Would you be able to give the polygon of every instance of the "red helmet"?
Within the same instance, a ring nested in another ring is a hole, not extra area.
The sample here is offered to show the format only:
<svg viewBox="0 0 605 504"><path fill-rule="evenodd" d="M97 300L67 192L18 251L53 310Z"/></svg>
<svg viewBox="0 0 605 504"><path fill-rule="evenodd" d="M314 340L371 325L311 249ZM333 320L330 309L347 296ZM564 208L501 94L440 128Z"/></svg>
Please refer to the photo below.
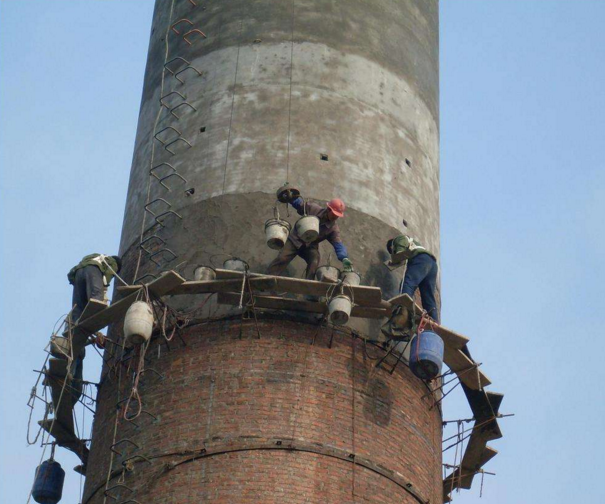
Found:
<svg viewBox="0 0 605 504"><path fill-rule="evenodd" d="M338 217L342 217L344 216L345 206L344 202L340 199L338 198L334 198L327 203L327 206L332 212L334 214Z"/></svg>

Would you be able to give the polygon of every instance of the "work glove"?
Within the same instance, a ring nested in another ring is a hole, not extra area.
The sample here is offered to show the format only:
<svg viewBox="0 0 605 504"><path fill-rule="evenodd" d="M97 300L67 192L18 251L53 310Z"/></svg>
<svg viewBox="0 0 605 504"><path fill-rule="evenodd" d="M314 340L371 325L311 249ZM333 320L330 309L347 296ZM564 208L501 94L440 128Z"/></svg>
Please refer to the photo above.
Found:
<svg viewBox="0 0 605 504"><path fill-rule="evenodd" d="M353 265L349 258L344 258L342 261L343 267L344 267L343 271L346 272L352 272L353 270Z"/></svg>

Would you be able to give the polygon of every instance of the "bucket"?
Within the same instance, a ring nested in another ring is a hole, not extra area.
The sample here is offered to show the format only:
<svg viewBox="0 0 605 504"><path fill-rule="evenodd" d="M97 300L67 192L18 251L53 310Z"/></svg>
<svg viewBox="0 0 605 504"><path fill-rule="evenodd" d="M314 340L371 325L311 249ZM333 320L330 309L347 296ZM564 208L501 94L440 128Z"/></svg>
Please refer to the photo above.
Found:
<svg viewBox="0 0 605 504"><path fill-rule="evenodd" d="M50 352L53 357L58 358L64 359L68 358L71 354L71 346L68 338L56 335L52 335L50 341Z"/></svg>
<svg viewBox="0 0 605 504"><path fill-rule="evenodd" d="M323 282L334 283L338 282L339 275L339 271L336 267L330 266L321 266L317 269L316 276L317 280Z"/></svg>
<svg viewBox="0 0 605 504"><path fill-rule="evenodd" d="M266 242L269 248L276 250L283 248L288 238L291 227L290 223L277 217L267 220L265 223L265 230Z"/></svg>
<svg viewBox="0 0 605 504"><path fill-rule="evenodd" d="M355 272L351 271L349 272L343 272L341 276L343 285L354 286L359 286L361 281L361 278L359 274Z"/></svg>
<svg viewBox="0 0 605 504"><path fill-rule="evenodd" d="M295 227L297 233L301 240L307 244L311 243L317 239L319 235L319 218L315 216L303 216L296 222Z"/></svg>
<svg viewBox="0 0 605 504"><path fill-rule="evenodd" d="M141 301L135 301L129 308L126 314L124 324L124 333L127 346L139 345L149 340L151 337L153 326L153 314L151 306L147 302Z"/></svg>
<svg viewBox="0 0 605 504"><path fill-rule="evenodd" d="M443 341L436 333L427 330L420 333L413 338L410 345L410 358L409 365L414 375L424 380L431 380L440 375L443 361L444 347Z"/></svg>
<svg viewBox="0 0 605 504"><path fill-rule="evenodd" d="M329 305L329 318L332 323L336 325L344 325L348 322L350 315L352 307L351 300L347 296L343 295L338 295L331 299Z"/></svg>
<svg viewBox="0 0 605 504"><path fill-rule="evenodd" d="M211 281L216 279L216 273L214 269L210 267L204 266L198 266L194 271L194 281Z"/></svg>
<svg viewBox="0 0 605 504"><path fill-rule="evenodd" d="M64 481L65 476L65 472L59 463L51 459L45 461L38 467L32 491L32 496L37 503L42 504L56 504L61 500Z"/></svg>
<svg viewBox="0 0 605 504"><path fill-rule="evenodd" d="M236 258L232 258L227 260L223 263L223 268L227 270L243 272L247 271L246 270L246 263L240 259Z"/></svg>

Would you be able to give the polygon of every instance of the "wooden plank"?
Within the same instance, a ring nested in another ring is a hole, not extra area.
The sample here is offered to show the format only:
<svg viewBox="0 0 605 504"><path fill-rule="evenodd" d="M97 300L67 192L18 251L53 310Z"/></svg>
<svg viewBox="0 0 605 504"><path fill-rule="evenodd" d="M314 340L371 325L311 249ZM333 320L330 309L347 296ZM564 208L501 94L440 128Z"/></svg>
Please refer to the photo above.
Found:
<svg viewBox="0 0 605 504"><path fill-rule="evenodd" d="M137 299L140 291L136 291L109 306L95 315L80 322L74 327L73 334L73 351L74 355L78 355L83 346L85 345L89 335L105 327L125 314L128 309ZM168 271L159 278L147 285L150 293L157 296L161 296L185 282L185 279L173 271Z"/></svg>
<svg viewBox="0 0 605 504"><path fill-rule="evenodd" d="M435 331L444 341L447 346L454 348L462 348L469 342L469 338L468 338L438 324L435 323ZM405 307L409 310L413 310L415 308L417 313L422 313L422 308L416 304L414 302L410 296L406 294L401 294L388 300L389 303L394 306L400 305Z"/></svg>
<svg viewBox="0 0 605 504"><path fill-rule="evenodd" d="M89 452L84 441L78 439L73 431L73 426L71 430L70 430L57 420L49 419L39 421L38 424L47 432L54 437L58 445L66 448L75 453L85 465L87 461Z"/></svg>
<svg viewBox="0 0 605 504"><path fill-rule="evenodd" d="M497 455L498 451L486 445L487 444L482 444L482 440L476 442L477 446L477 450L469 451L473 436L470 437L469 444L465 452L462 463L462 467L461 488L467 489L471 488L473 479L477 472L479 470L490 460Z"/></svg>
<svg viewBox="0 0 605 504"><path fill-rule="evenodd" d="M253 278L274 278L277 283L277 290L294 294L311 295L320 297L324 297L329 293L334 292L336 284L311 280L287 277L264 275L253 273L248 274ZM381 306L382 301L382 293L380 287L364 286L358 286L354 287L346 286L344 292L352 291L355 304L374 306ZM241 278L244 273L228 270L224 270L216 269L217 279L221 278L226 279Z"/></svg>
<svg viewBox="0 0 605 504"><path fill-rule="evenodd" d="M458 375L460 381L473 390L478 390L492 383L487 376L482 372L480 368L473 368L476 363L470 359L459 349L453 349L446 344L444 351L444 361L447 366Z"/></svg>
<svg viewBox="0 0 605 504"><path fill-rule="evenodd" d="M165 294L172 296L179 295L189 295L204 294L224 292L240 292L242 287L242 280L241 277L238 279L226 279L207 281L188 281L183 283ZM256 277L250 279L250 286L256 291L272 290L277 286L273 277ZM142 287L138 286L129 286L121 289L127 292L137 291Z"/></svg>
<svg viewBox="0 0 605 504"><path fill-rule="evenodd" d="M300 311L309 313L328 314L328 306L324 303L302 300L285 298L273 296L254 296L256 308L263 309L272 309L279 310ZM354 306L352 310L351 317L381 319L385 317L386 310L379 308ZM218 299L218 303L238 306L240 301L240 294L234 293L219 293ZM248 302L250 296L244 295L244 304Z"/></svg>

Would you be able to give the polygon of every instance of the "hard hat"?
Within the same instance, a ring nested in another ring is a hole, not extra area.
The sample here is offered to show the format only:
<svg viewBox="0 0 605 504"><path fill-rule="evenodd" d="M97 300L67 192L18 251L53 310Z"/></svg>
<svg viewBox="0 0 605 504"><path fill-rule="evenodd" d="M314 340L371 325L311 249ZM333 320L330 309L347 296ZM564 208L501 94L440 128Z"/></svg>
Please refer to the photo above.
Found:
<svg viewBox="0 0 605 504"><path fill-rule="evenodd" d="M344 202L340 199L338 198L334 198L327 203L327 207L338 217L342 217L344 216L345 206Z"/></svg>

